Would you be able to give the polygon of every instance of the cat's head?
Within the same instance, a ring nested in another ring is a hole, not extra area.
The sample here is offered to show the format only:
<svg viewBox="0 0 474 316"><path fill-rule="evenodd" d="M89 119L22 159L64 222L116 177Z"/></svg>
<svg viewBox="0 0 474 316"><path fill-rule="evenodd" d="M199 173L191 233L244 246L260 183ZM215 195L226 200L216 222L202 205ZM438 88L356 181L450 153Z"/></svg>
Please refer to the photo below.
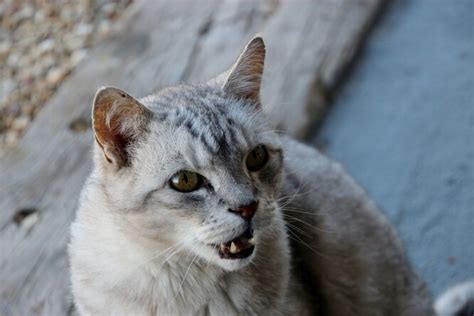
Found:
<svg viewBox="0 0 474 316"><path fill-rule="evenodd" d="M93 114L93 125L97 146L95 158L96 174L105 189L107 202L135 230L179 250L199 256L228 270L235 270L248 264L261 246L258 238L265 230L270 229L278 211L276 202L280 188L282 169L282 153L278 137L270 128L262 112L259 96L265 53L264 42L259 36L249 42L237 61L228 72L205 84L180 86L166 89L157 94L139 100L116 88L103 88L98 91L94 101Z"/></svg>

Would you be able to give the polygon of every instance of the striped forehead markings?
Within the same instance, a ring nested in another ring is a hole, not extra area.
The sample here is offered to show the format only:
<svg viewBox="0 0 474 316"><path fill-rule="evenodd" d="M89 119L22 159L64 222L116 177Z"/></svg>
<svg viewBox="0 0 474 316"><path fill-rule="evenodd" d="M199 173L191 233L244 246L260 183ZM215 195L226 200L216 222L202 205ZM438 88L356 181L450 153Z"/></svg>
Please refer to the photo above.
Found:
<svg viewBox="0 0 474 316"><path fill-rule="evenodd" d="M175 108L172 114L173 120L169 122L177 128L181 127L190 134L192 138L199 140L210 154L218 155L225 155L230 154L232 145L236 145L237 140L235 127L229 124L227 118L223 117L211 109L205 109L199 108L195 109L187 108Z"/></svg>
<svg viewBox="0 0 474 316"><path fill-rule="evenodd" d="M168 91L167 95L162 95L160 99L155 101L154 105L156 118L160 121L165 121L177 128L181 127L189 133L192 138L201 142L208 152L215 155L226 155L230 154L238 143L238 139L242 138L245 142L249 143L248 136L235 121L227 117L230 104L228 100L218 94L213 90L197 86L198 87L185 87L179 90L174 90Z"/></svg>

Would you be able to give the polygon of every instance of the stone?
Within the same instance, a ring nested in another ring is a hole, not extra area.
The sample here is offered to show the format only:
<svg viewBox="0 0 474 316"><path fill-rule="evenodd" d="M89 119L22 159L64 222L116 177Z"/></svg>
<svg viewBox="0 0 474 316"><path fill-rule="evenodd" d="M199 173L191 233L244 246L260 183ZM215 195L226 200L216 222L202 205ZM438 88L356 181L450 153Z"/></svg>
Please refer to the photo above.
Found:
<svg viewBox="0 0 474 316"><path fill-rule="evenodd" d="M87 50L85 49L79 49L81 50L77 50L72 53L70 59L71 64L73 67L80 63L87 55Z"/></svg>
<svg viewBox="0 0 474 316"><path fill-rule="evenodd" d="M110 33L111 29L111 23L110 23L107 21L103 21L99 24L98 29L98 31L97 32L100 38L104 38Z"/></svg>
<svg viewBox="0 0 474 316"><path fill-rule="evenodd" d="M80 23L82 24L79 24L74 28L73 33L77 36L87 36L91 34L93 30L94 27L92 25L84 23Z"/></svg>
<svg viewBox="0 0 474 316"><path fill-rule="evenodd" d="M0 42L0 61L2 61L7 58L9 54L12 49L12 43L9 41L8 40Z"/></svg>
<svg viewBox="0 0 474 316"><path fill-rule="evenodd" d="M31 119L28 116L24 115L26 116L21 116L14 120L12 126L10 127L14 130L19 131L23 131L27 126Z"/></svg>
<svg viewBox="0 0 474 316"><path fill-rule="evenodd" d="M49 38L39 43L37 49L40 53L44 53L49 51L53 49L55 45L55 40L51 38Z"/></svg>
<svg viewBox="0 0 474 316"><path fill-rule="evenodd" d="M49 71L47 75L46 80L49 85L55 86L66 76L67 72L68 71L64 68L58 67L57 68L53 68L50 70Z"/></svg>

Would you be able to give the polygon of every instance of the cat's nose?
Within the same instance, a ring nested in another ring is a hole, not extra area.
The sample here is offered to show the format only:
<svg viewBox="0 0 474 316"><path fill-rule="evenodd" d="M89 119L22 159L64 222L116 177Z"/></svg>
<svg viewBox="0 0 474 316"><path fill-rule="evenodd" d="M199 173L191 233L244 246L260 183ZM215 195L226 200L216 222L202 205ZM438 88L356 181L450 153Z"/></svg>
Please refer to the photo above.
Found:
<svg viewBox="0 0 474 316"><path fill-rule="evenodd" d="M230 212L239 214L242 218L248 221L250 221L254 215L257 209L258 203L259 202L254 200L250 203L246 205L242 205L234 209L229 209Z"/></svg>

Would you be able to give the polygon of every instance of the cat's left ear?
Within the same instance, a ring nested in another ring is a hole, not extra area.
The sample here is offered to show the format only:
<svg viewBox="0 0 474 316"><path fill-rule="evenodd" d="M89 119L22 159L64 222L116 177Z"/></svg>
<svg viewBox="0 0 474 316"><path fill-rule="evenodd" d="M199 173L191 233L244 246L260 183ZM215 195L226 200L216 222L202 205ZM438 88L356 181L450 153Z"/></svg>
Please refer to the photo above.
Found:
<svg viewBox="0 0 474 316"><path fill-rule="evenodd" d="M137 100L122 90L112 87L102 87L96 94L94 101L92 115L93 128L96 140L99 146L102 150L106 161L114 165L118 169L128 164L129 160L129 146L138 140L143 133L152 116L152 112L143 105Z"/></svg>
<svg viewBox="0 0 474 316"><path fill-rule="evenodd" d="M227 93L232 94L240 98L255 100L259 100L262 74L263 74L265 54L265 45L263 40L260 36L256 36L248 43L235 63L228 72L226 79L223 85L223 90Z"/></svg>

